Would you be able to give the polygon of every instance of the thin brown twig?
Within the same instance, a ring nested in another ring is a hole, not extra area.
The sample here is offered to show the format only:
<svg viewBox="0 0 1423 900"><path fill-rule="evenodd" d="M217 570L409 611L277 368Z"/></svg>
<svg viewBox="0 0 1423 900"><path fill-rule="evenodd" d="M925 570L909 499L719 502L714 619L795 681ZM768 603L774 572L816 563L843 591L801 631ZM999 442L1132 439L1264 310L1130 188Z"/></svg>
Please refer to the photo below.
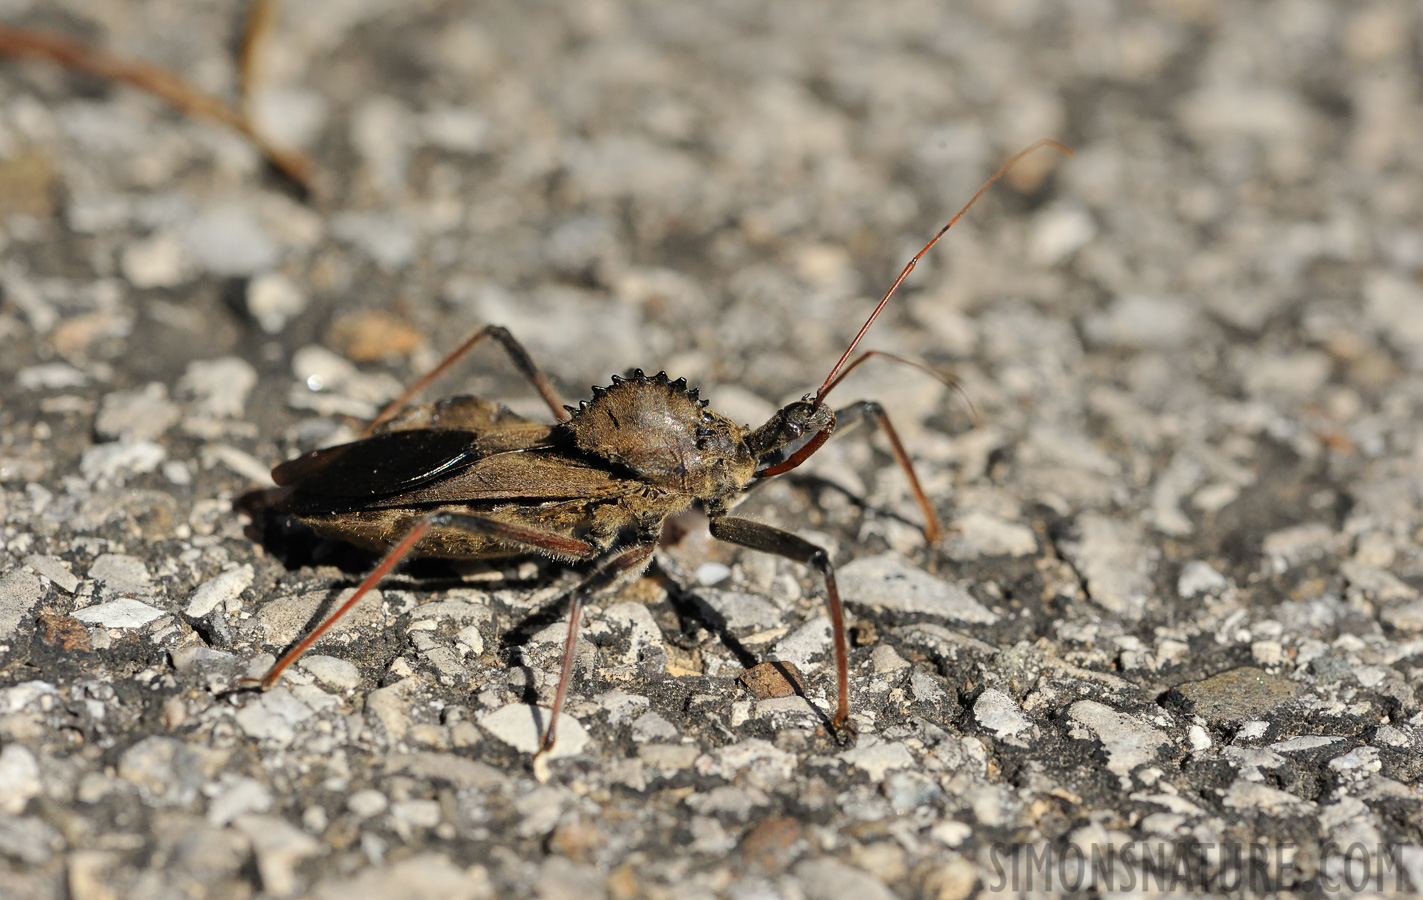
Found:
<svg viewBox="0 0 1423 900"><path fill-rule="evenodd" d="M280 4L275 0L251 0L248 16L239 55L239 93L242 109L250 120L253 116L253 104L261 74L262 51L278 14Z"/></svg>
<svg viewBox="0 0 1423 900"><path fill-rule="evenodd" d="M312 160L301 152L277 146L260 133L244 113L218 98L195 89L173 72L149 64L120 58L101 49L52 33L0 25L0 55L46 60L106 80L128 84L162 99L187 115L210 119L231 128L246 137L277 169L309 192L314 189L316 167Z"/></svg>

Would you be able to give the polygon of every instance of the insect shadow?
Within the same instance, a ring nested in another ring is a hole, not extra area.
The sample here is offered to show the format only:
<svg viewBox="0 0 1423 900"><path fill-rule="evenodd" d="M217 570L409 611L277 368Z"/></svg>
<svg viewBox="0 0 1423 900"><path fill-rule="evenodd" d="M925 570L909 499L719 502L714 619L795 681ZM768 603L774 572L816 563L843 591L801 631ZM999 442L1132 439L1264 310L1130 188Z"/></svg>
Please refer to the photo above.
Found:
<svg viewBox="0 0 1423 900"><path fill-rule="evenodd" d="M826 550L788 531L731 513L755 483L798 469L835 433L872 424L885 436L921 511L925 540L932 546L943 534L937 515L885 410L873 399L834 409L826 403L828 395L860 365L883 352L853 352L907 275L980 196L1020 158L1043 145L1071 153L1054 141L1040 141L1010 159L905 266L816 391L779 409L761 427L742 426L713 411L684 380L635 369L630 377L615 376L576 407L566 406L524 346L506 328L490 325L478 331L377 415L357 441L306 453L274 468L274 512L289 514L319 535L385 554L348 599L281 657L255 685L269 689L295 660L408 556L495 560L533 555L592 567L568 595L568 627L549 722L534 758L535 772L545 771L568 694L583 608L590 600L614 593L648 570L667 521L693 506L705 512L712 538L798 562L823 580L836 675L836 705L830 728L839 738L850 735L849 654L844 613L833 564ZM413 398L485 339L494 341L545 402L555 420L551 425L524 417L493 401L467 395L413 407Z"/></svg>

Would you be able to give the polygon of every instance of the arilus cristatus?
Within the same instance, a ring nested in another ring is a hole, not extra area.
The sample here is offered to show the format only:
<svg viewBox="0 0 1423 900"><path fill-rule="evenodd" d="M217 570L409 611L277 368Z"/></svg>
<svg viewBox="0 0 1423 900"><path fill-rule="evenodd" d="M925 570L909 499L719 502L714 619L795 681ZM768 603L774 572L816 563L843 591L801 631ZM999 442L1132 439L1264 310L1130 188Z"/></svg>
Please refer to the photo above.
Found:
<svg viewBox="0 0 1423 900"><path fill-rule="evenodd" d="M842 731L850 719L848 657L843 610L831 562L823 549L789 532L728 514L733 502L757 480L785 473L806 462L840 426L869 419L882 428L922 510L926 539L932 544L942 534L938 519L889 420L878 402L863 401L834 412L824 402L830 392L874 351L849 358L892 295L929 249L1022 157L1045 145L1071 155L1064 145L1044 139L1012 157L906 265L817 390L782 408L759 428L745 428L712 411L684 379L670 380L665 373L618 378L575 408L565 406L522 345L500 326L482 328L381 412L356 442L314 451L275 467L272 478L286 491L274 510L292 515L321 535L387 553L347 600L257 681L264 690L405 557L492 558L539 554L561 561L595 563L593 570L572 592L567 634L551 717L535 760L554 747L557 720L566 700L582 609L591 596L613 590L638 576L649 565L665 520L698 502L706 512L713 537L794 560L821 572L825 582L836 669L837 705L831 726ZM413 397L486 338L495 338L548 405L557 424L540 424L482 398L460 397L407 409Z"/></svg>

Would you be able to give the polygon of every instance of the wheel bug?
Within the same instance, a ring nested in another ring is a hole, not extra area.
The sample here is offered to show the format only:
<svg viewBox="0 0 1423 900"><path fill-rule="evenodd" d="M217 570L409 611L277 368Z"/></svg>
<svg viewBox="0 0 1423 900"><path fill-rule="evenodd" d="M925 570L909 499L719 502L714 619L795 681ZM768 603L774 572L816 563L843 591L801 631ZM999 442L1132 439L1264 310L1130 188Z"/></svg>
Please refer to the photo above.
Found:
<svg viewBox="0 0 1423 900"><path fill-rule="evenodd" d="M572 591L567 634L550 720L534 762L554 747L558 717L566 701L582 610L590 598L629 583L649 565L665 519L699 502L708 516L710 533L719 540L793 559L823 575L834 647L837 704L831 727L843 732L850 717L847 643L843 609L831 561L823 549L787 531L728 514L735 501L758 480L786 473L808 460L838 428L870 420L883 431L922 511L926 540L934 544L943 531L905 450L881 405L869 400L834 411L824 401L849 373L877 351L850 358L871 325L918 262L992 185L1023 157L1044 145L1072 155L1063 144L1044 139L1013 156L906 265L815 393L784 406L759 428L742 427L709 409L685 380L636 370L630 378L615 377L577 407L565 406L523 346L505 328L489 325L477 332L382 411L353 443L317 450L276 466L272 479L286 491L273 510L291 515L321 535L386 553L349 599L254 682L264 690L406 557L493 558L538 554L566 562L594 563L591 573ZM540 424L483 398L463 396L407 409L414 397L476 346L490 337L498 343L551 409L556 424Z"/></svg>

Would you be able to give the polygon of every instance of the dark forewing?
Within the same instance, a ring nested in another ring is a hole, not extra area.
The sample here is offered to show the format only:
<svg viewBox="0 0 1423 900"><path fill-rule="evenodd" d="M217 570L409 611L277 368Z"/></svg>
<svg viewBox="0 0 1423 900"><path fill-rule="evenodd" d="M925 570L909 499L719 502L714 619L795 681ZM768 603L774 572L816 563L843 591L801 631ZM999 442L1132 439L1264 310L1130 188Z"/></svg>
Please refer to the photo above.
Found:
<svg viewBox="0 0 1423 900"><path fill-rule="evenodd" d="M317 450L278 465L272 472L273 479L279 486L291 486L306 494L330 497L354 498L373 497L401 492L468 467L489 452L480 446L478 434L472 432L440 429L413 429L381 433L355 442Z"/></svg>

